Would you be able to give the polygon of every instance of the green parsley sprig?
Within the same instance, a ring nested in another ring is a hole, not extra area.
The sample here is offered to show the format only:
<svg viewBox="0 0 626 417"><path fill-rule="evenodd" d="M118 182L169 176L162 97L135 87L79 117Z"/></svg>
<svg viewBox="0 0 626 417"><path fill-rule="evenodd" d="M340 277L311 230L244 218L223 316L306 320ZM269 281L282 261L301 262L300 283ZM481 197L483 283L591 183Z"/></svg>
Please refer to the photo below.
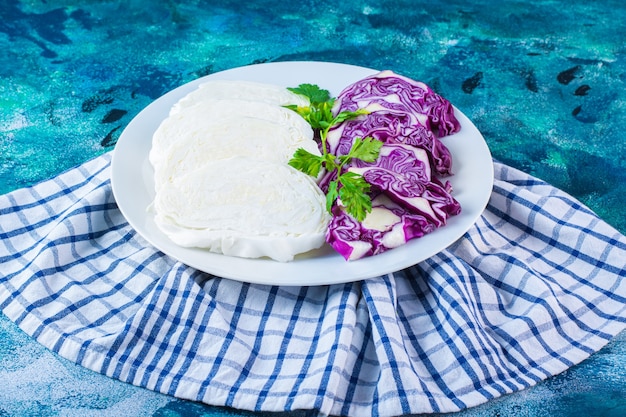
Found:
<svg viewBox="0 0 626 417"><path fill-rule="evenodd" d="M364 109L358 109L354 111L343 111L336 115L331 114L335 99L331 97L329 92L313 84L302 84L296 88L288 88L293 92L307 97L310 102L310 106L298 106L294 105L286 106L299 114L318 132L321 141L322 155L315 155L302 148L297 149L289 163L293 167L316 178L323 167L329 172L336 171L336 178L329 183L328 190L326 194L326 208L330 212L335 201L339 198L346 211L359 221L363 221L372 208L372 203L369 196L370 186L361 175L350 171L343 172L345 165L354 159L358 159L367 162L374 162L378 157L382 145L381 141L368 137L355 139L351 148L347 155L336 156L328 151L326 140L327 134L332 127L349 120L370 113Z"/></svg>

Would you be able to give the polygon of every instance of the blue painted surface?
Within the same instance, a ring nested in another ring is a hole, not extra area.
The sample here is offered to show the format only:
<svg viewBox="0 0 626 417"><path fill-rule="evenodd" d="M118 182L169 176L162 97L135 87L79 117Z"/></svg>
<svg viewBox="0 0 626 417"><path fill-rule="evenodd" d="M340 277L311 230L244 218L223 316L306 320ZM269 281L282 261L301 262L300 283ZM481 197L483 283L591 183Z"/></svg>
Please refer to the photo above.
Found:
<svg viewBox="0 0 626 417"><path fill-rule="evenodd" d="M313 1L292 2L258 1L246 3L238 1L153 2L146 0L112 1L31 1L1 0L0 13L0 194L36 182L112 149L121 131L141 109L165 92L202 75L251 63L291 60L324 60L392 70L429 83L472 119L485 136L495 158L544 179L580 199L621 232L626 234L626 106L626 47L624 42L626 7L622 1L466 1ZM186 402L118 382L77 366L47 351L0 315L0 415L31 416L45 415L224 416L251 416L256 414ZM455 415L463 416L626 415L626 334L622 334L599 352L573 368L530 389L488 403ZM309 416L315 413L303 412L290 415Z"/></svg>

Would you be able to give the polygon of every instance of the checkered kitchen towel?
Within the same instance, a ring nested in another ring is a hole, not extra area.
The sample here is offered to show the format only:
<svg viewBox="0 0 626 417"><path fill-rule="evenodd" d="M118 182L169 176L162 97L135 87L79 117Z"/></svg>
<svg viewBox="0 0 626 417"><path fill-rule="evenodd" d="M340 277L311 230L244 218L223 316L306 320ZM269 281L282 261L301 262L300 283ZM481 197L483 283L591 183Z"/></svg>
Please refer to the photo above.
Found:
<svg viewBox="0 0 626 417"><path fill-rule="evenodd" d="M35 186L0 196L0 309L39 342L60 355L105 375L178 397L244 409L276 411L314 408L334 415L389 415L460 410L532 385L585 359L626 327L626 238L568 195L515 169L496 163L494 191L486 212L465 236L443 252L415 266L396 273L359 282L331 286L293 287L252 285L219 278L195 270L157 252L132 230L118 210L110 188L110 153Z"/></svg>

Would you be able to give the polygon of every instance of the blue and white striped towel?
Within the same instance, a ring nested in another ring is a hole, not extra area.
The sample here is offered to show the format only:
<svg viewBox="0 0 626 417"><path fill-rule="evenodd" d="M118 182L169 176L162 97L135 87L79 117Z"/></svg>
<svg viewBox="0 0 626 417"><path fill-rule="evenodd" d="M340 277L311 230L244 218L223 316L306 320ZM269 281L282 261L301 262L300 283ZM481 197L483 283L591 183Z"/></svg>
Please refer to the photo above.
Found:
<svg viewBox="0 0 626 417"><path fill-rule="evenodd" d="M626 238L568 195L515 169L496 163L494 191L486 212L465 236L443 252L415 266L390 275L342 285L311 287L289 287L252 285L219 278L194 270L156 251L134 232L117 209L110 187L110 154L106 154L31 188L18 190L0 197L0 309L26 332L58 354L105 375L178 397L244 409L276 411L314 408L328 414L358 416L457 411L532 385L585 359L626 327Z"/></svg>

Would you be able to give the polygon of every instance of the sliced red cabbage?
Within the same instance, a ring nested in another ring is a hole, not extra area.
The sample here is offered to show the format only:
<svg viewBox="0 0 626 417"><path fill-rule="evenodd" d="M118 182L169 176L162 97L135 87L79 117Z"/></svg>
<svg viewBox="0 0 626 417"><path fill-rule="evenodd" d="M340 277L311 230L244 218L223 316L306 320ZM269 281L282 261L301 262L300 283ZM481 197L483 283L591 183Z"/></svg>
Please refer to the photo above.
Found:
<svg viewBox="0 0 626 417"><path fill-rule="evenodd" d="M444 225L447 218L460 212L460 204L451 196L449 182L446 186L431 176L427 154L424 150L407 145L387 144L381 148L379 157L375 163L366 163L357 159L348 170L362 175L367 182L377 191L383 192L392 200L398 203L409 211L418 212L430 219L438 227Z"/></svg>
<svg viewBox="0 0 626 417"><path fill-rule="evenodd" d="M326 234L326 241L340 254L347 260L356 260L363 257L376 255L400 246L412 239L421 237L437 228L429 219L418 213L412 213L387 198L383 193L372 199L373 206L372 211L368 217L374 217L378 220L367 220L360 223L337 206L333 207L333 216Z"/></svg>
<svg viewBox="0 0 626 417"><path fill-rule="evenodd" d="M425 115L429 121L429 126L439 138L459 131L460 125L454 114L453 107L450 102L433 91L428 85L394 73L390 70L386 70L365 78L350 85L339 94L335 102L334 109L355 111L360 108L369 108L374 111L378 106L390 112L408 113Z"/></svg>
<svg viewBox="0 0 626 417"><path fill-rule="evenodd" d="M327 242L348 261L377 254L405 243L411 239L420 237L446 224L449 217L458 214L461 208L458 202L452 197L449 183L444 184L432 177L427 154L425 150L402 144L384 144L376 162L371 163L355 160L348 170L362 175L372 188L372 211L361 224L342 210L340 206L333 207L333 219L329 226L326 237Z"/></svg>
<svg viewBox="0 0 626 417"><path fill-rule="evenodd" d="M367 114L344 122L332 128L326 137L327 151L338 156L348 154L356 138L371 137L384 142L378 158L374 163L366 163L356 158L345 165L344 169L361 175L371 187L372 210L363 221L359 222L343 210L340 201L332 208L333 217L326 234L326 241L348 261L378 254L429 233L446 224L447 220L461 211L460 204L452 196L450 183L439 180L436 175L446 176L452 174L452 158L449 151L439 138L456 132L461 128L451 103L436 93L425 84L388 71L384 71L354 83L343 90L336 98L332 113L336 115L343 111L369 110ZM320 174L319 185L324 192L328 192L328 184L336 178L337 172Z"/></svg>
<svg viewBox="0 0 626 417"><path fill-rule="evenodd" d="M430 162L434 170L441 175L450 175L452 170L452 158L448 150L438 138L457 132L461 127L454 114L454 109L450 102L436 93L427 85L396 74L391 71L384 71L361 80L345 88L337 97L332 111L336 114L342 111L354 111L360 108L368 110L370 114L342 123L330 131L327 136L328 151L336 155L344 155L348 153L355 137L365 137L369 136L387 143L405 143L428 150Z"/></svg>
<svg viewBox="0 0 626 417"><path fill-rule="evenodd" d="M354 138L372 137L385 143L402 143L427 150L428 158L433 169L440 175L450 175L452 171L452 158L448 149L439 139L427 125L428 122L426 118L422 124L419 119L407 114L393 114L381 111L375 111L366 116L347 121L330 130L327 136L327 142L330 152L336 155L345 155L350 151Z"/></svg>

